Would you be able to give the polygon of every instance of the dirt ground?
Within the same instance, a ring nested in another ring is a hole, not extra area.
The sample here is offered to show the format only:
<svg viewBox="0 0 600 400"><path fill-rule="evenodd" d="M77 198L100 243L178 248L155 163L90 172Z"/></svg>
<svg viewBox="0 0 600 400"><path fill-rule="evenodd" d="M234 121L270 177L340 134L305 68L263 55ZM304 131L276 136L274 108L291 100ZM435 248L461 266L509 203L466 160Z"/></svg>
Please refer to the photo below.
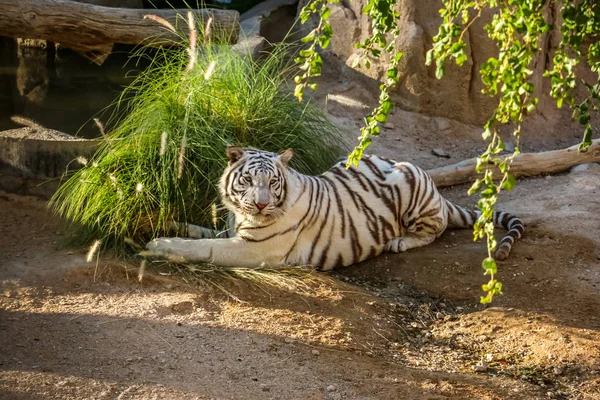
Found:
<svg viewBox="0 0 600 400"><path fill-rule="evenodd" d="M329 274L317 273L278 287L216 277L211 285L198 286L188 275L150 267L138 282L139 266L103 256L87 264L86 249L61 248L62 225L47 213L43 200L0 193L0 399L511 399L600 399L600 173L599 169L520 180L514 192L503 194L498 208L520 215L527 225L525 235L501 267L498 278L504 283L504 295L497 297L489 308L478 303L484 278L480 265L485 253L484 244L473 242L470 230L448 232L431 245L399 255L388 255ZM479 129L454 122L396 110L384 135L371 150L399 160L410 160L426 168L452 163L476 155L482 148ZM362 112L328 102L327 107L334 120L356 138ZM444 195L462 205L473 205L477 200L466 196L467 186L443 190ZM524 147L555 148L573 144L577 139L558 136ZM357 97L361 88L341 82L331 90ZM450 159L434 157L430 150L440 147L450 155Z"/></svg>

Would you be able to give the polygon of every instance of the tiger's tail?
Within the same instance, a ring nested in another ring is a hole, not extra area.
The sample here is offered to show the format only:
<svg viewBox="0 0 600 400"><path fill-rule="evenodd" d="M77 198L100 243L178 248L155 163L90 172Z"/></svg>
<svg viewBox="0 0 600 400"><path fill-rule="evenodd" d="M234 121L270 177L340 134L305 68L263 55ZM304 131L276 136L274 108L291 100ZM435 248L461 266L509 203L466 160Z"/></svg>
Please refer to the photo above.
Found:
<svg viewBox="0 0 600 400"><path fill-rule="evenodd" d="M520 239L524 231L524 225L521 220L517 217L505 212L494 211L493 216L493 220L494 226L506 229L509 232L502 238L495 254L496 260L503 260L507 258L515 242ZM461 228L467 228L472 227L481 214L481 211L469 210L454 204L446 199L448 214L448 227Z"/></svg>

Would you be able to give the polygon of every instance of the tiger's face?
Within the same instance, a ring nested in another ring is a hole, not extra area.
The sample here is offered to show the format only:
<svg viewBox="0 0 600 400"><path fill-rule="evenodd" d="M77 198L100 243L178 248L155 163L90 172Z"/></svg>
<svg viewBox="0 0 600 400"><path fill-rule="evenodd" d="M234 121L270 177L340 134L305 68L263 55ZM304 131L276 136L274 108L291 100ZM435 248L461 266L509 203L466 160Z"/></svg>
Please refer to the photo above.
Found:
<svg viewBox="0 0 600 400"><path fill-rule="evenodd" d="M285 150L278 155L270 152L250 149L243 149L239 147L228 147L227 154L229 164L222 177L220 187L223 200L227 207L234 211L256 219L277 217L283 215L284 211L282 207L287 197L286 167L293 154L291 149Z"/></svg>

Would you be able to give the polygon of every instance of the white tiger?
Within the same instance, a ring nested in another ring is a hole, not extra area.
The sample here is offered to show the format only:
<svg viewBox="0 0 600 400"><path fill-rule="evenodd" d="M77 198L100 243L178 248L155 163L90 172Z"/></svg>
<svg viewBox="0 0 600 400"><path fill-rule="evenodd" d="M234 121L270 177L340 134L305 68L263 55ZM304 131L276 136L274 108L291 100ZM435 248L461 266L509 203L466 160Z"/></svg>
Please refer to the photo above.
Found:
<svg viewBox="0 0 600 400"><path fill-rule="evenodd" d="M147 248L154 253L175 255L193 262L208 262L223 266L252 268L263 266L312 265L326 271L338 266L347 266L376 256L385 251L402 252L431 243L449 227L471 227L480 214L455 205L442 197L425 171L409 163L392 161L387 158L365 155L357 167L346 168L343 161L318 177L304 175L287 166L294 152L290 149L277 154L260 150L229 147L227 153L229 163L220 181L220 190L224 204L236 218L227 232L219 232L193 225L188 225L188 235L203 239L194 240L182 238L159 238L148 243ZM508 229L508 234L502 239L495 257L502 260L507 257L513 244L523 234L524 225L518 218L504 212L495 212L493 216L494 225Z"/></svg>

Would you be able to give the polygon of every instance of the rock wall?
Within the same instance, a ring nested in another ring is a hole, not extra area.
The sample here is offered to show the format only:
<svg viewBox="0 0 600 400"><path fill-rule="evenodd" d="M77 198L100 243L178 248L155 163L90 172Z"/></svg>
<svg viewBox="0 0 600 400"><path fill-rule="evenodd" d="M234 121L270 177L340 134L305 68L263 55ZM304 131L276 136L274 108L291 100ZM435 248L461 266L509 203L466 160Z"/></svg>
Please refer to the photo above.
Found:
<svg viewBox="0 0 600 400"><path fill-rule="evenodd" d="M453 61L447 62L445 75L441 80L435 79L435 66L425 66L426 53L432 46L432 38L437 34L441 19L438 11L441 6L440 0L399 0L397 8L401 16L400 23L400 35L397 45L405 53L399 67L400 82L394 93L394 100L400 108L428 115L450 118L468 124L483 125L497 104L497 100L481 93L483 86L479 74L482 63L491 57L497 55L497 47L486 35L484 26L491 18L491 12L484 13L482 17L470 26L464 37L467 47L468 61L460 68ZM334 32L329 51L345 66L341 69L347 77L354 80L361 80L366 86L376 88L385 70L386 60L375 60L370 69L351 69L352 62L359 52L353 44L366 38L370 31L370 21L361 11L367 0L342 0L337 4L332 4L330 20ZM541 80L541 72L550 65L554 50L558 44L559 36L556 30L545 36L535 63L534 69L539 72L536 84L537 95L540 97L539 114L546 115L542 118L559 119L566 123L569 117L565 109L558 117L554 101L545 93L549 93L549 82ZM547 8L547 19L557 27L559 15L553 5ZM306 33L315 26L315 21L310 21L301 28ZM299 10L306 4L307 0L300 0Z"/></svg>

